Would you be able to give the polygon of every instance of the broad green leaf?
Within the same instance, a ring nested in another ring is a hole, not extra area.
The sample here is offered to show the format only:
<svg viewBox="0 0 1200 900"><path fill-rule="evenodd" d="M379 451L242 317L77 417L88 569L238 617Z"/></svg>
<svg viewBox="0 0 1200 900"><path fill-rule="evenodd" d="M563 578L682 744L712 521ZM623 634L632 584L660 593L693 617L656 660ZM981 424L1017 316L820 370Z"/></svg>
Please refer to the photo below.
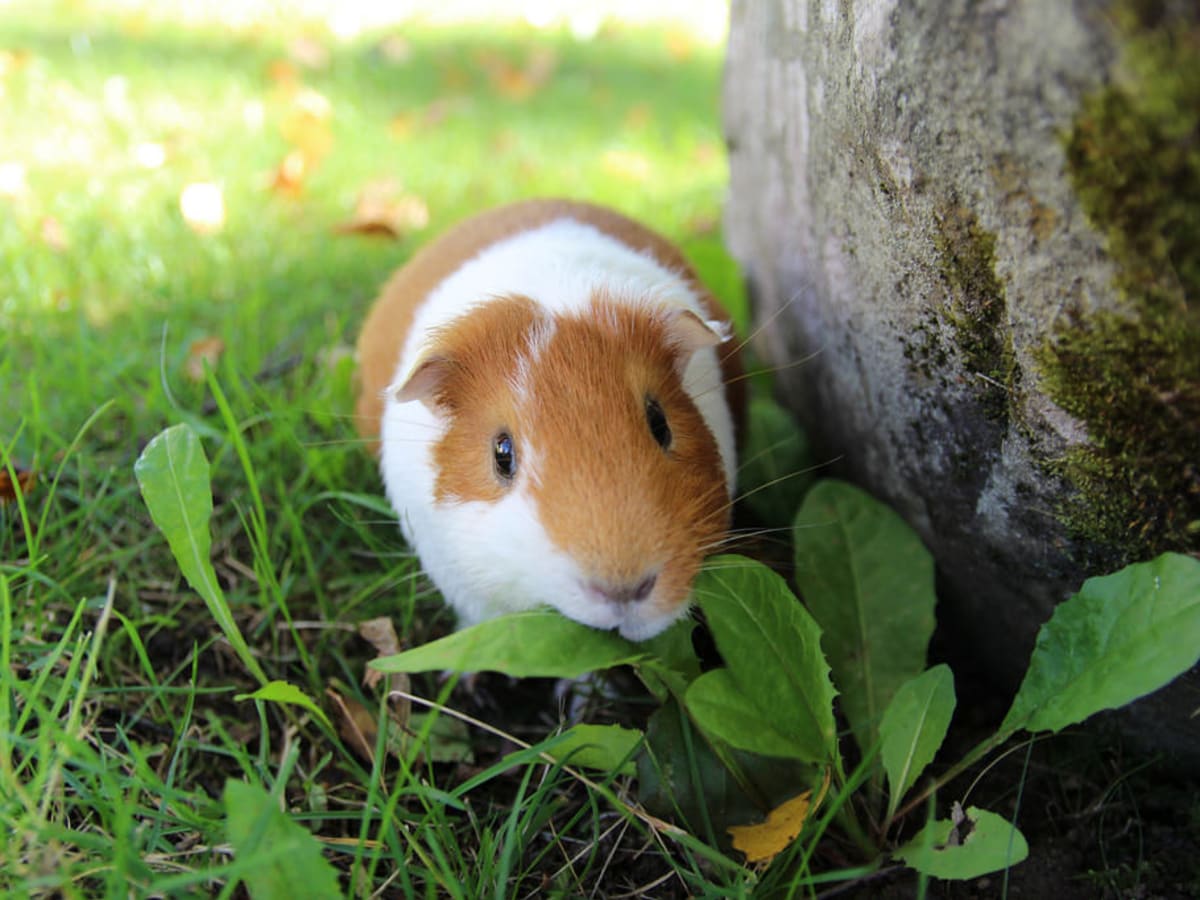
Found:
<svg viewBox="0 0 1200 900"><path fill-rule="evenodd" d="M797 584L807 607L822 629L824 647L841 700L842 709L864 754L877 743L881 715L900 685L924 671L927 647L934 628L934 568L932 558L916 535L897 514L851 484L825 479L811 489L796 517L794 527Z"/></svg>
<svg viewBox="0 0 1200 900"><path fill-rule="evenodd" d="M749 405L747 444L740 454L739 484L741 496L754 512L767 523L784 525L789 522L815 478L813 473L814 465L807 436L791 416L768 396L756 396Z"/></svg>
<svg viewBox="0 0 1200 900"><path fill-rule="evenodd" d="M1040 630L1028 671L1000 730L1057 731L1105 709L1120 707L1167 684L1200 662L1200 561L1170 552L1148 562L1131 565L1111 575L1088 579L1077 594L1057 606L1050 620Z"/></svg>
<svg viewBox="0 0 1200 900"><path fill-rule="evenodd" d="M280 680L274 680L264 685L253 693L236 695L234 699L240 701L251 699L282 703L288 703L298 705L310 711L328 727L332 730L332 726L323 710L303 691L298 687L288 682Z"/></svg>
<svg viewBox="0 0 1200 900"><path fill-rule="evenodd" d="M568 765L627 775L635 775L636 765L633 754L643 737L642 731L612 725L578 724L559 735L545 751L554 758Z"/></svg>
<svg viewBox="0 0 1200 900"><path fill-rule="evenodd" d="M701 729L736 748L750 752L772 757L811 759L810 749L776 730L770 717L748 700L725 668L705 673L692 684L685 696L687 709Z"/></svg>
<svg viewBox="0 0 1200 900"><path fill-rule="evenodd" d="M547 677L574 678L592 671L640 661L645 655L639 647L612 632L600 631L575 622L552 610L533 610L491 619L400 654L373 660L369 665L382 672L415 672L437 670L468 672L491 670L517 677Z"/></svg>
<svg viewBox="0 0 1200 900"><path fill-rule="evenodd" d="M226 816L226 833L238 863L242 863L241 875L253 900L295 900L300 897L317 899L342 897L336 870L322 855L320 842L306 829L281 810L278 801L260 787L231 779L226 782L223 797Z"/></svg>
<svg viewBox="0 0 1200 900"><path fill-rule="evenodd" d="M702 688L698 698L725 702L732 688L740 697L739 705L773 727L789 744L788 757L815 762L830 760L837 753L832 703L835 693L820 643L820 628L779 576L763 565L739 556L719 556L710 561L696 581L695 596L705 613L731 682L720 689Z"/></svg>
<svg viewBox="0 0 1200 900"><path fill-rule="evenodd" d="M884 713L880 724L881 758L889 783L888 818L895 812L899 802L934 757L946 735L956 703L953 676L948 666L943 664L934 667L900 686Z"/></svg>
<svg viewBox="0 0 1200 900"><path fill-rule="evenodd" d="M189 584L204 600L211 614L244 664L261 682L266 683L267 678L242 637L218 582L211 561L211 539L209 525L213 509L209 465L198 436L188 424L178 424L163 431L150 441L134 465L134 473L152 520L164 535L176 561Z"/></svg>
<svg viewBox="0 0 1200 900"><path fill-rule="evenodd" d="M961 822L948 819L929 822L912 840L896 851L894 855L916 870L932 877L958 880L974 878L1015 865L1028 857L1028 845L1017 828L997 814L970 807Z"/></svg>

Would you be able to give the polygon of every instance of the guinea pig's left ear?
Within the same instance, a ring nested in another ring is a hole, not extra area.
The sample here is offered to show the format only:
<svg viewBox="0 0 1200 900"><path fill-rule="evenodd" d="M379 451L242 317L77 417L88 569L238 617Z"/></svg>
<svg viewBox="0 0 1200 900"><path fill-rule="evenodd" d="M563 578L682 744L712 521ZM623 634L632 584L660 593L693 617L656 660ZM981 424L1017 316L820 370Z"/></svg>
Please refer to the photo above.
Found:
<svg viewBox="0 0 1200 900"><path fill-rule="evenodd" d="M425 404L430 410L437 412L438 408L437 400L438 394L453 365L450 359L436 354L422 359L403 382L394 384L388 388L388 393L399 403L419 401Z"/></svg>
<svg viewBox="0 0 1200 900"><path fill-rule="evenodd" d="M671 312L666 322L666 327L668 339L676 352L676 366L681 374L695 352L702 348L716 346L729 340L732 335L728 324L718 320L704 320L690 310L678 309Z"/></svg>

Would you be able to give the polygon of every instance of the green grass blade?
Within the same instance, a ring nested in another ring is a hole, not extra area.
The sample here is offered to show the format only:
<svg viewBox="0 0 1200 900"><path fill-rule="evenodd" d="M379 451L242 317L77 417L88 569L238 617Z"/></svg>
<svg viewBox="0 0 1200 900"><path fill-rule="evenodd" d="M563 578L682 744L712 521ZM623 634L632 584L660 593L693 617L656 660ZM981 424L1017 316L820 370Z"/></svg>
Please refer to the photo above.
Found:
<svg viewBox="0 0 1200 900"><path fill-rule="evenodd" d="M264 685L252 693L235 695L234 699L239 702L249 699L298 705L310 711L328 728L332 731L333 727L323 710L300 688L288 682L280 680L274 680Z"/></svg>

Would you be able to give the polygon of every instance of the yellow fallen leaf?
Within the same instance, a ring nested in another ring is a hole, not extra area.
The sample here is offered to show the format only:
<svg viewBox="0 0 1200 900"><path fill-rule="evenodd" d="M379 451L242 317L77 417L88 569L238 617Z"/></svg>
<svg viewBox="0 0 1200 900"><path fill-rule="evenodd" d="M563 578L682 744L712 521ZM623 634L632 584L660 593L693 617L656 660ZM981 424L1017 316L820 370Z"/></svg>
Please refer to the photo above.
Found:
<svg viewBox="0 0 1200 900"><path fill-rule="evenodd" d="M666 49L671 59L678 62L684 61L692 57L695 49L695 39L692 34L681 28L674 28L667 33L666 40Z"/></svg>
<svg viewBox="0 0 1200 900"><path fill-rule="evenodd" d="M279 59L271 62L267 68L267 78L285 94L290 94L298 88L299 82L299 73L296 66L289 60Z"/></svg>
<svg viewBox="0 0 1200 900"><path fill-rule="evenodd" d="M812 789L786 801L771 811L764 822L745 826L731 826L728 830L735 848L741 851L750 863L767 862L788 847L801 831L809 816L823 801L830 782L830 774L827 769L822 784L814 800Z"/></svg>
<svg viewBox="0 0 1200 900"><path fill-rule="evenodd" d="M16 50L0 50L0 79L3 79L25 67L33 57L30 51L22 49Z"/></svg>
<svg viewBox="0 0 1200 900"><path fill-rule="evenodd" d="M333 137L331 128L332 106L326 96L307 88L302 88L292 96L287 113L280 126L281 134L285 140L304 155L306 163L310 169L327 155L332 145Z"/></svg>
<svg viewBox="0 0 1200 900"><path fill-rule="evenodd" d="M203 234L216 233L225 226L226 212L222 189L218 185L206 182L196 182L186 186L180 194L180 210L184 220L193 231Z"/></svg>
<svg viewBox="0 0 1200 900"><path fill-rule="evenodd" d="M297 196L302 193L305 180L311 168L309 160L301 150L293 150L288 152L272 174L269 184L270 189L274 192L290 196Z"/></svg>

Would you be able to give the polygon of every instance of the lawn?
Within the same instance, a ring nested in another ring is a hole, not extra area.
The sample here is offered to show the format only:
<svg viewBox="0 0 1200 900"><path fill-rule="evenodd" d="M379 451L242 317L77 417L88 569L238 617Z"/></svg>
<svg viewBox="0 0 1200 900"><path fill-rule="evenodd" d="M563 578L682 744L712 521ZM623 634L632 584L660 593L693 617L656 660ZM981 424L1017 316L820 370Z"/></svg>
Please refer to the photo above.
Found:
<svg viewBox="0 0 1200 900"><path fill-rule="evenodd" d="M355 336L377 288L416 248L460 218L505 200L563 194L612 204L674 238L746 332L748 316L739 273L723 248L719 216L728 177L719 114L722 40L697 12L718 0L670 0L674 21L599 21L581 1L571 22L445 23L445 8L483 8L483 0L416 3L430 15L397 24L368 1L0 0L0 895L71 897L666 897L815 896L823 889L866 896L1082 896L1194 894L1200 822L1193 777L1125 753L1120 738L1042 714L1037 693L1005 732L1007 702L948 633L935 634L933 564L905 524L861 492L825 476L788 417L758 392L742 461L738 540L794 577L806 607L782 579L749 560L705 574L749 587L703 600L712 645L667 637L610 676L571 683L488 675L462 682L442 671L368 676L370 660L447 636L454 624L403 544L372 459L352 429ZM165 448L186 449L191 438L204 450L197 482L180 491L201 549L184 566L214 572L201 597L151 517L139 486ZM820 579L868 558L881 580L868 615L883 668L901 662L887 693L850 679L866 640L841 612L867 594L821 591ZM984 809L993 857L948 881L915 853L962 851L966 844L920 845L926 814L947 828L957 800ZM891 716L890 699L920 683L942 698L942 736L916 731L932 780L907 767L896 795L887 748L915 717ZM547 757L572 722L624 725L642 749L635 778L628 758L582 772ZM752 865L724 827L760 820L768 809L797 817L765 828L777 845ZM291 683L297 702L246 697L267 680ZM611 636L578 627L560 662ZM1015 867L1007 815L1029 836L1029 859ZM1132 697L1151 689L1136 671L1104 679ZM1195 660L1191 631L1172 629L1179 657ZM1118 701L1075 696L1079 718ZM1195 561L1173 560L1183 585L1195 584ZM1190 587L1173 598L1200 628ZM652 4L606 0L632 17ZM892 614L921 605L920 623ZM889 708L865 714L856 696ZM577 627L553 616L555 634Z"/></svg>
<svg viewBox="0 0 1200 900"><path fill-rule="evenodd" d="M0 505L0 734L0 891L7 896L225 896L272 859L230 850L246 822L226 813L266 798L224 796L227 778L261 788L316 834L354 895L478 897L600 893L739 892L747 875L674 850L561 769L528 755L498 765L511 739L423 720L436 736L396 749L364 738L383 703L383 686L362 684L373 650L358 625L386 615L406 646L447 631L452 623L415 569L381 496L377 473L350 427L355 332L378 285L424 241L460 217L501 201L549 193L607 201L677 239L711 286L743 316L739 277L720 244L719 213L726 177L718 110L721 47L679 26L602 26L595 34L525 25L396 25L339 37L317 20L174 21L147 4L52 1L0 4L0 470L25 486ZM236 698L256 685L177 566L140 497L133 464L157 432L182 422L197 432L212 466L212 561L235 620L268 677L293 682L329 711L332 729L303 708ZM534 743L553 731L564 713L546 692L499 711L483 689L473 703L500 728ZM271 833L278 853L302 854L286 833ZM415 690L444 698L448 688L429 676Z"/></svg>

